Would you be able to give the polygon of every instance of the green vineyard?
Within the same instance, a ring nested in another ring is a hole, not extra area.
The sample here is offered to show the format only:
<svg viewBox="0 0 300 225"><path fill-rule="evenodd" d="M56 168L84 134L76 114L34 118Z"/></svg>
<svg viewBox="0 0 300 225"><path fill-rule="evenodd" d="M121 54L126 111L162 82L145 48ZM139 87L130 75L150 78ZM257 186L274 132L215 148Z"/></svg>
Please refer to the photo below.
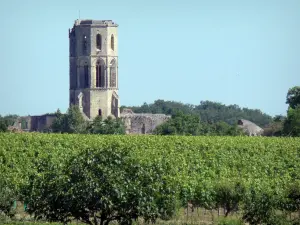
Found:
<svg viewBox="0 0 300 225"><path fill-rule="evenodd" d="M32 133L22 134L1 133L0 138L0 212L8 215L13 214L12 205L15 200L26 202L28 214L35 215L36 219L66 223L76 220L89 224L98 224L105 225L117 220L120 224L129 224L138 219L147 222L154 222L158 219L167 221L173 218L181 207L199 207L209 210L222 208L226 217L238 212L239 219L250 224L299 224L300 202L300 138L227 137L147 136L125 136L41 134Z"/></svg>

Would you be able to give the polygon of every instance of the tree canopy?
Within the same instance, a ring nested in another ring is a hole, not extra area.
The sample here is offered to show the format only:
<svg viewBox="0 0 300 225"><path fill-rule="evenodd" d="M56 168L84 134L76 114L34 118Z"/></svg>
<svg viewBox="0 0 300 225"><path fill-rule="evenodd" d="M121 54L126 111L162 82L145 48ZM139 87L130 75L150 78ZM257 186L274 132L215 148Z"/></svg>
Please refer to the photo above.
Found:
<svg viewBox="0 0 300 225"><path fill-rule="evenodd" d="M17 115L9 115L2 117L0 114L0 132L6 132L8 127L8 126L12 126L16 120L19 116Z"/></svg>
<svg viewBox="0 0 300 225"><path fill-rule="evenodd" d="M104 119L104 121L102 117L98 116L92 121L86 121L83 116L78 106L72 105L68 110L66 114L62 114L58 109L56 113L56 118L51 126L52 132L57 133L80 133L103 134L125 134L125 128L124 124L120 118L114 119L111 117Z"/></svg>
<svg viewBox="0 0 300 225"><path fill-rule="evenodd" d="M287 95L286 99L286 103L289 104L290 107L294 109L298 106L296 105L300 105L300 86L296 86L294 87L289 89Z"/></svg>
<svg viewBox="0 0 300 225"><path fill-rule="evenodd" d="M113 118L109 116L107 119L103 120L102 117L98 116L97 116L90 125L87 129L88 133L97 134L125 134L125 127L123 122L120 118L114 119Z"/></svg>
<svg viewBox="0 0 300 225"><path fill-rule="evenodd" d="M52 125L52 131L58 133L84 133L86 130L87 124L82 115L78 106L72 105L71 105L66 114L62 114L58 109L56 113L57 118L55 120Z"/></svg>
<svg viewBox="0 0 300 225"><path fill-rule="evenodd" d="M179 112L175 115L173 115L171 119L160 125L155 128L154 133L160 135L191 135L195 136L200 135L216 135L221 136L225 135L232 136L242 135L243 134L242 130L235 125L231 125L227 123L222 121L214 123L201 122L199 116L192 114L186 114Z"/></svg>
<svg viewBox="0 0 300 225"><path fill-rule="evenodd" d="M286 103L290 105L289 106L287 112L287 116L283 123L283 134L287 136L300 136L300 86L296 86L289 89L287 95L286 99Z"/></svg>

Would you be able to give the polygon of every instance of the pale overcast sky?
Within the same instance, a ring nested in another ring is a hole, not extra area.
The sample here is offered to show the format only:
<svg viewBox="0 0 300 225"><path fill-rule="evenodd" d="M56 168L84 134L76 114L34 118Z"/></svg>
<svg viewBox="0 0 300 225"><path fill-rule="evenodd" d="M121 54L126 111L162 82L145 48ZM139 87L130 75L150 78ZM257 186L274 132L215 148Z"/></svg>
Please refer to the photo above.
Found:
<svg viewBox="0 0 300 225"><path fill-rule="evenodd" d="M37 115L55 111L59 108L66 112L69 97L68 30L79 16L80 9L81 19L110 19L119 24L119 94L122 105L140 105L144 102L150 103L157 99L180 101L184 103L198 104L202 100L216 101L226 104L237 104L241 106L260 110L272 115L286 113L287 106L285 102L286 94L289 88L300 84L300 0L183 0L116 0L112 1L92 0L79 1L55 0L0 0L1 33L0 38L1 55L0 60L0 114Z"/></svg>

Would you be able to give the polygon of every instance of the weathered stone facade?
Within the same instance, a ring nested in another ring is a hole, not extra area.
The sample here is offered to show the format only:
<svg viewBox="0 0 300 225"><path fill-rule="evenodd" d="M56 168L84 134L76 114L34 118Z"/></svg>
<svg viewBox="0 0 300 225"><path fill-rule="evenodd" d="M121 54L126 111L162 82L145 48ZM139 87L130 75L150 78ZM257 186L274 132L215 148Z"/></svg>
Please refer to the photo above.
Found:
<svg viewBox="0 0 300 225"><path fill-rule="evenodd" d="M110 20L76 20L73 28L69 30L69 43L70 83L70 97L69 101L70 105L78 105L82 112L90 119L94 119L98 114L105 118L109 116L119 117L119 105L120 105L118 93L118 41L117 24Z"/></svg>
<svg viewBox="0 0 300 225"><path fill-rule="evenodd" d="M29 116L21 117L15 122L14 127L21 129L25 131L29 131L33 132L34 131L41 132L45 131L50 128L56 118L56 115L54 114L44 114L46 115L34 116Z"/></svg>
<svg viewBox="0 0 300 225"><path fill-rule="evenodd" d="M124 122L125 123L126 133L129 134L151 134L155 128L157 126L168 120L171 116L170 116L163 114L156 114L144 113L146 114L140 113L133 113L133 111L129 109L124 109L120 116Z"/></svg>

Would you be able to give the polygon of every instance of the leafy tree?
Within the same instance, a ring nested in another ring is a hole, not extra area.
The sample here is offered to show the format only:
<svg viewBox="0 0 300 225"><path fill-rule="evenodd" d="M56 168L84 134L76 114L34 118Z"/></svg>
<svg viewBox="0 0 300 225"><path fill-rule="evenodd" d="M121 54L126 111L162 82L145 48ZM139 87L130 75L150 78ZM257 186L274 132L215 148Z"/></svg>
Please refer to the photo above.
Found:
<svg viewBox="0 0 300 225"><path fill-rule="evenodd" d="M0 132L6 132L8 127L9 126L11 126L15 123L16 119L20 116L14 115L9 115L2 117L0 114Z"/></svg>
<svg viewBox="0 0 300 225"><path fill-rule="evenodd" d="M212 124L213 129L211 134L221 136L236 136L243 135L243 131L236 125L230 125L225 122L221 121L222 122L217 122L216 124Z"/></svg>
<svg viewBox="0 0 300 225"><path fill-rule="evenodd" d="M217 208L224 207L225 211L225 217L227 217L230 213L238 210L239 208L239 204L242 203L243 197L246 191L246 189L242 183L238 182L235 183L226 181L228 182L220 182L216 184L215 189L215 196L216 206Z"/></svg>
<svg viewBox="0 0 300 225"><path fill-rule="evenodd" d="M244 199L243 210L243 220L251 225L256 225L260 224L269 225L285 225L289 224L286 217L277 214L277 212L280 208L280 203L283 202L283 196L275 193L274 190L270 190L268 186L263 190L255 190L252 186L246 194Z"/></svg>
<svg viewBox="0 0 300 225"><path fill-rule="evenodd" d="M283 208L288 211L291 212L300 212L300 181L298 180L288 185L285 195L286 193L286 201Z"/></svg>
<svg viewBox="0 0 300 225"><path fill-rule="evenodd" d="M7 125L5 121L1 116L0 114L0 132L6 132L7 130Z"/></svg>
<svg viewBox="0 0 300 225"><path fill-rule="evenodd" d="M284 122L283 129L283 133L288 136L300 136L300 105L297 105L295 109L294 109L291 107L288 109L287 116L286 120Z"/></svg>
<svg viewBox="0 0 300 225"><path fill-rule="evenodd" d="M263 136L282 136L283 132L283 128L284 122L286 119L286 117L281 115L276 115L278 116L274 116L273 120L270 124L263 128L264 129Z"/></svg>
<svg viewBox="0 0 300 225"><path fill-rule="evenodd" d="M290 107L294 109L299 105L300 105L300 86L296 86L294 87L289 89L287 95L286 99L286 103L289 104Z"/></svg>
<svg viewBox="0 0 300 225"><path fill-rule="evenodd" d="M160 125L155 128L154 132L155 134L164 135L194 135L192 136L199 135L216 135L221 136L226 135L233 136L242 135L243 133L241 129L237 127L237 125L233 126L228 124L224 122L210 123L205 122L201 122L199 116L192 114L184 114L183 112L179 112L175 115L173 115L171 119Z"/></svg>
<svg viewBox="0 0 300 225"><path fill-rule="evenodd" d="M170 119L163 124L157 127L156 128L154 132L155 134L166 135L199 135L200 133L200 122L199 118L195 115L190 115L179 112Z"/></svg>
<svg viewBox="0 0 300 225"><path fill-rule="evenodd" d="M0 216L2 213L10 217L14 215L15 212L12 207L13 203L16 198L16 193L14 189L10 184L8 181L7 177L5 177L3 173L2 175L1 173L0 178Z"/></svg>
<svg viewBox="0 0 300 225"><path fill-rule="evenodd" d="M56 114L57 117L53 123L51 129L52 127L53 132L62 133L85 133L86 131L87 123L84 119L81 112L80 111L79 107L75 105L71 105L66 114L61 114L60 110L57 111Z"/></svg>
<svg viewBox="0 0 300 225"><path fill-rule="evenodd" d="M102 117L98 116L97 116L88 128L89 133L96 134L125 134L125 126L123 122L120 118L114 119L113 118L109 116L107 119L103 120L102 121Z"/></svg>
<svg viewBox="0 0 300 225"><path fill-rule="evenodd" d="M140 217L149 222L153 222L158 218L165 218L172 215L175 211L176 194L165 179L168 171L163 169L161 164L139 159L131 155L131 149L124 149L111 145L104 149L90 148L72 158L60 168L56 164L56 162L46 158L39 163L38 169L40 172L36 176L32 176L30 184L26 188L26 200L30 206L28 211L33 214L38 218L45 218L50 221L58 221L66 224L73 218L77 219L88 224L97 224L106 225L113 221L117 221L121 224L132 224L132 220Z"/></svg>

